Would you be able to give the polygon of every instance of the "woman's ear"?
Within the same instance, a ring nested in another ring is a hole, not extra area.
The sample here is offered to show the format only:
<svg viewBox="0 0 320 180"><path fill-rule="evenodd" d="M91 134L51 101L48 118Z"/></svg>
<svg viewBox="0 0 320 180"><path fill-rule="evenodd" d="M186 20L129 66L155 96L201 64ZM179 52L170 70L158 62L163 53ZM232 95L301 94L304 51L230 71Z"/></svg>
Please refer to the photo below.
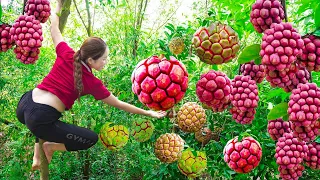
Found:
<svg viewBox="0 0 320 180"><path fill-rule="evenodd" d="M88 62L88 66L89 65L93 64L93 60L94 61L91 57L87 59L89 60L86 62Z"/></svg>

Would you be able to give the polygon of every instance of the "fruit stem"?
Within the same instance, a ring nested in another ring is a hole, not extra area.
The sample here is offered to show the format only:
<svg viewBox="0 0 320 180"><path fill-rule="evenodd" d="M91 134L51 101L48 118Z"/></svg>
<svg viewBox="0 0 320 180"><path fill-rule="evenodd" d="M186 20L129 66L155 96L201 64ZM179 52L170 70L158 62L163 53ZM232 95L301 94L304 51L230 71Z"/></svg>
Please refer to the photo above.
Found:
<svg viewBox="0 0 320 180"><path fill-rule="evenodd" d="M285 0L281 0L281 4L282 4L285 15L285 22L288 22L287 13L286 8L286 4Z"/></svg>
<svg viewBox="0 0 320 180"><path fill-rule="evenodd" d="M23 0L23 5L22 12L22 16L24 13L25 7L27 0Z"/></svg>

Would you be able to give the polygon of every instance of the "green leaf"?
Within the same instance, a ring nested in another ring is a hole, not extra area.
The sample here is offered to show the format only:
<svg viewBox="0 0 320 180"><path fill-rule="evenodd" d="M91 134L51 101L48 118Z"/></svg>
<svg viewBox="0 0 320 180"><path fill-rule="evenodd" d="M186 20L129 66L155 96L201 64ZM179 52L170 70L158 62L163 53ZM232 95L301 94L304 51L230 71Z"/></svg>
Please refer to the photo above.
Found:
<svg viewBox="0 0 320 180"><path fill-rule="evenodd" d="M318 136L315 141L315 142L320 143L320 136Z"/></svg>
<svg viewBox="0 0 320 180"><path fill-rule="evenodd" d="M274 120L278 118L280 118L286 115L287 115L288 104L287 102L283 102L279 104L273 107L273 108L269 113L267 116L267 119L270 120Z"/></svg>
<svg viewBox="0 0 320 180"><path fill-rule="evenodd" d="M2 17L2 5L0 8L0 22L3 22L1 21ZM1 6L1 2L0 4Z"/></svg>
<svg viewBox="0 0 320 180"><path fill-rule="evenodd" d="M319 4L315 10L314 15L315 24L316 28L320 27L320 6Z"/></svg>
<svg viewBox="0 0 320 180"><path fill-rule="evenodd" d="M176 31L175 30L174 26L170 23L169 24L165 26L165 27L171 31L172 32Z"/></svg>
<svg viewBox="0 0 320 180"><path fill-rule="evenodd" d="M218 67L215 63L213 66L212 64L212 69L218 71Z"/></svg>
<svg viewBox="0 0 320 180"><path fill-rule="evenodd" d="M285 121L288 121L289 118L289 114L286 114L286 115L281 118Z"/></svg>
<svg viewBox="0 0 320 180"><path fill-rule="evenodd" d="M239 56L238 61L239 64L243 64L252 61L250 60L255 60L259 58L261 58L259 52L260 54L261 46L258 44L254 44L252 45L251 45L247 47L243 50Z"/></svg>
<svg viewBox="0 0 320 180"><path fill-rule="evenodd" d="M254 62L256 65L260 65L262 60L261 55L260 57L254 60Z"/></svg>
<svg viewBox="0 0 320 180"><path fill-rule="evenodd" d="M317 30L312 33L312 34L320 37L320 26Z"/></svg>

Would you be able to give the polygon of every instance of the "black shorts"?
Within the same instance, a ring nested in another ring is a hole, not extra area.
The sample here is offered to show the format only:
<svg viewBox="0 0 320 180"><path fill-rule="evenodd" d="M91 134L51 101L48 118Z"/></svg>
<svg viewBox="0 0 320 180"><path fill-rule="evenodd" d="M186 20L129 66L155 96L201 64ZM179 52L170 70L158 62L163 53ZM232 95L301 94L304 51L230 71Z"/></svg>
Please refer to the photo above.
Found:
<svg viewBox="0 0 320 180"><path fill-rule="evenodd" d="M47 141L59 143L63 143L68 151L72 151L81 150L87 149L97 143L98 137L96 133L88 129L77 126L63 122L58 119L62 117L62 114L54 108L48 105L37 103L34 102L32 98L32 91L27 91L21 98L18 105L16 112L17 117L21 123L25 124L28 128L36 137Z"/></svg>

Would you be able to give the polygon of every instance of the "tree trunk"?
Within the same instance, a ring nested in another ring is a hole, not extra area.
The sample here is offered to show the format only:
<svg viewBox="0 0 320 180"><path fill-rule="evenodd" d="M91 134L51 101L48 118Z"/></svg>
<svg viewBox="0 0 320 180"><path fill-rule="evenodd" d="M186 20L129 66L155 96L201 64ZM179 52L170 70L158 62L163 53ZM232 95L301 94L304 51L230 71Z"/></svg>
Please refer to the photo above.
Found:
<svg viewBox="0 0 320 180"><path fill-rule="evenodd" d="M63 32L63 31L67 22L68 17L70 13L71 0L62 0L62 7L61 14L59 18L59 28L61 32L62 34Z"/></svg>
<svg viewBox="0 0 320 180"><path fill-rule="evenodd" d="M40 157L41 161L40 170L40 180L49 180L49 165L45 154L43 150L43 144L45 141L41 139L39 140L40 152Z"/></svg>
<svg viewBox="0 0 320 180"><path fill-rule="evenodd" d="M135 28L133 49L132 54L135 59L137 55L138 44L139 42L139 37L142 24L142 23L146 9L148 2L148 0L141 0L140 2L138 11L137 16L135 19L134 28L135 26Z"/></svg>

